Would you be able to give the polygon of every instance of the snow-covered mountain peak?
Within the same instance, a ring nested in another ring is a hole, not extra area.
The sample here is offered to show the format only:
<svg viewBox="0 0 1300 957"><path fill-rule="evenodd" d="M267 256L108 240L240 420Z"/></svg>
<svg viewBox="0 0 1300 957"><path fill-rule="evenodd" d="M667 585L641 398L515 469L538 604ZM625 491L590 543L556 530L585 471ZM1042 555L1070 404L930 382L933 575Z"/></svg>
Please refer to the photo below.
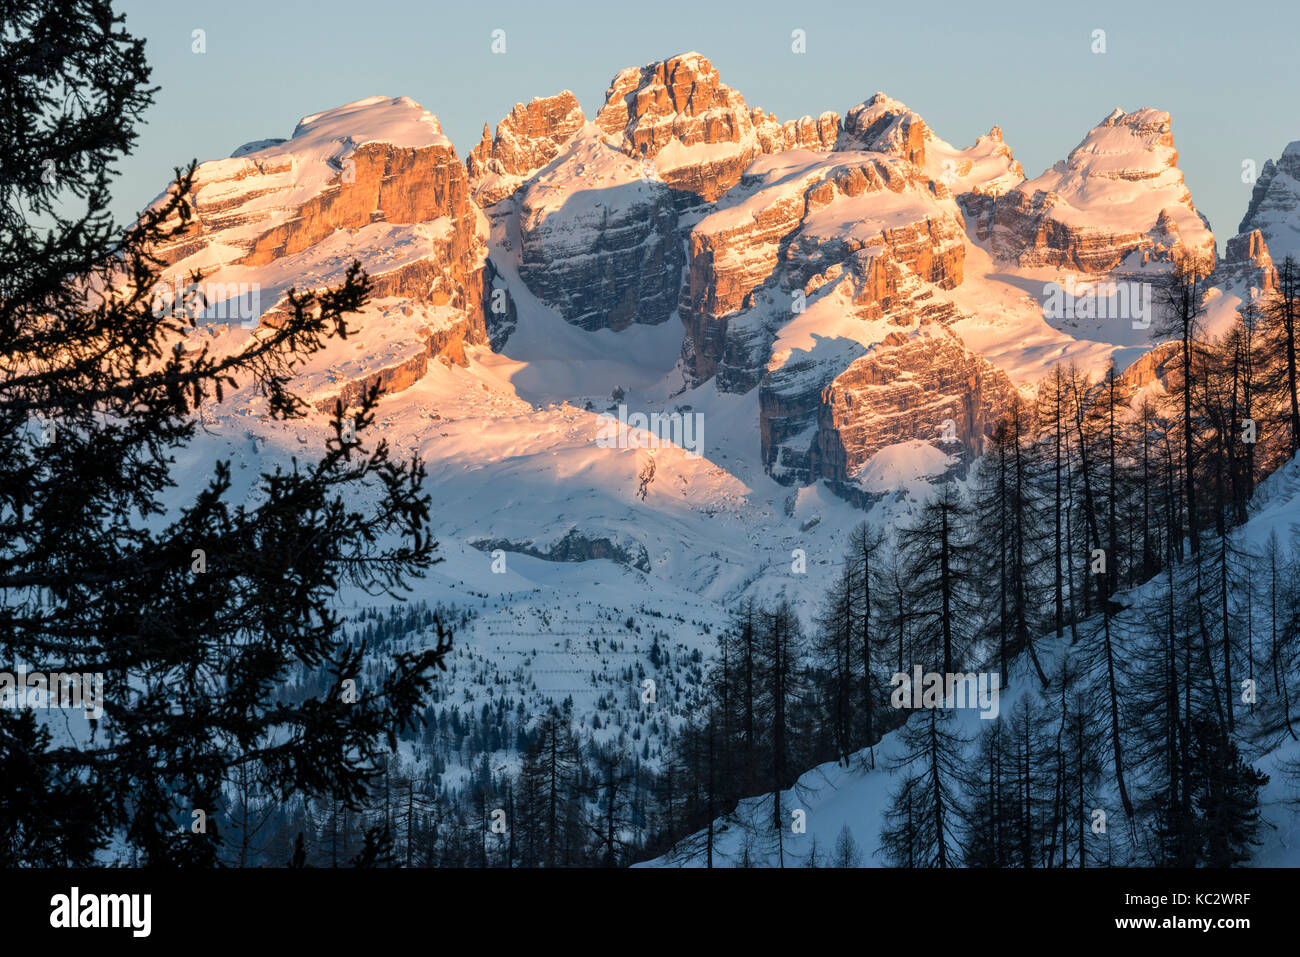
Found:
<svg viewBox="0 0 1300 957"><path fill-rule="evenodd" d="M308 149L316 143L343 140L361 145L367 142L386 142L398 147L421 147L449 144L436 117L410 97L371 96L338 107L305 117L296 126L292 138L298 146Z"/></svg>
<svg viewBox="0 0 1300 957"><path fill-rule="evenodd" d="M1182 248L1214 256L1214 238L1204 217L1197 211L1178 165L1170 117L1167 112L1146 108L1129 113L1116 109L1095 126L1062 162L1009 191L997 204L991 236L997 257L1028 265L1047 264L1095 273L1120 267L1137 268L1149 262L1167 262L1175 250L1162 240L1176 234Z"/></svg>
<svg viewBox="0 0 1300 957"><path fill-rule="evenodd" d="M955 195L972 194L983 196L997 196L1024 180L1024 170L1014 159L1011 148L1004 144L1001 129L995 125L988 135L981 137L970 147L958 148L936 135L920 116L900 101L878 91L868 100L850 109L845 118L843 131L836 145L836 150L870 150L898 156L911 162Z"/></svg>

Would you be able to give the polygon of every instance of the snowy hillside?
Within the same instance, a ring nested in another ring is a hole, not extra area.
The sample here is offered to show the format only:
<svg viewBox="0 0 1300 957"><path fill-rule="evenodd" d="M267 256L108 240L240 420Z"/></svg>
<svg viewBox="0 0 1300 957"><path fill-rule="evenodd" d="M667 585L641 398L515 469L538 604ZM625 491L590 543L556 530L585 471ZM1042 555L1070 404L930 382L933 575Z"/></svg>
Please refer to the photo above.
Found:
<svg viewBox="0 0 1300 957"><path fill-rule="evenodd" d="M831 865L832 852L844 828L848 827L865 868L889 865L880 846L881 827L902 772L924 762L909 761L901 730L889 731L877 746L855 753L847 764L832 761L809 770L779 796L786 825L778 843L771 825L773 795L756 795L743 800L734 813L716 820L713 867L807 866L810 854L824 867ZM1262 867L1300 867L1300 817L1295 810L1297 778L1300 773L1300 741L1283 735L1252 752L1249 759L1270 778L1259 794L1263 833L1252 865ZM1239 531L1239 546L1262 551L1273 534L1286 541L1300 534L1300 461L1295 459L1261 485L1253 515ZM1089 808L1108 809L1109 827L1103 835L1088 829L1089 852L1101 859L1124 865L1133 851L1111 773L1093 796ZM1026 655L1022 655L1010 672L1008 684L999 695L997 721L1004 723L1024 703L1040 709L1051 692L1044 692ZM637 866L660 867L703 867L707 862L701 833L681 838L681 849ZM1075 653L1068 635L1060 639L1048 634L1036 640L1037 651L1046 672L1052 675ZM951 732L973 740L997 722L984 719L978 709L953 710ZM1120 597L1122 603L1137 612L1158 599L1162 584L1157 581ZM799 811L806 829L796 833L792 826ZM909 716L909 723L924 723L925 712ZM971 772L983 773L976 756L971 756ZM1140 614L1132 622L1134 637L1141 632Z"/></svg>

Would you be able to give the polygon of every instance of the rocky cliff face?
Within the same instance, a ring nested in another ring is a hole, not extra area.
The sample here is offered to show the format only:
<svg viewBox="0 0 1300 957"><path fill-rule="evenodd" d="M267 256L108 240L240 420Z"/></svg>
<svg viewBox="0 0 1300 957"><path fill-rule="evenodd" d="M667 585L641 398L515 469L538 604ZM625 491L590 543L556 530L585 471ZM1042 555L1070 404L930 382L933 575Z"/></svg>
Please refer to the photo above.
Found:
<svg viewBox="0 0 1300 957"><path fill-rule="evenodd" d="M995 256L1022 266L1052 266L1096 274L1121 268L1137 268L1149 262L1168 262L1180 248L1214 255L1214 239L1205 221L1196 210L1177 165L1169 113L1144 108L1129 114L1117 109L1087 135L1066 159L1036 178L1020 184L997 199L990 231Z"/></svg>
<svg viewBox="0 0 1300 957"><path fill-rule="evenodd" d="M935 440L939 431L910 426L889 439L891 425L878 430L870 420L881 415L898 424L912 407L918 415L948 403L954 393L940 368L968 370L970 380L988 366L965 349L959 337L945 326L960 315L950 302L933 294L931 286L902 265L882 256L858 263L830 282L829 290L811 308L812 315L864 308L863 317L851 321L860 328L835 328L836 337L813 334L811 341L801 340L803 333L788 329L779 331L773 354L759 383L760 434L765 465L779 481L802 484L823 478L839 484L850 482L874 453L889 445L915 438ZM880 368L906 375L909 389L877 390L873 402L842 398L857 389L855 377L843 378L869 355ZM953 420L970 426L960 434L961 447L978 448L980 431L989 420L984 415Z"/></svg>
<svg viewBox="0 0 1300 957"><path fill-rule="evenodd" d="M1024 178L997 128L963 151L938 138L914 112L880 93L846 115L826 114L816 127L804 122L809 147L756 158L741 178L690 232L687 268L679 309L687 331L682 356L697 382L714 377L721 391L743 392L758 387L763 458L772 474L783 482L829 481L848 492L869 458L888 445L939 434L918 424L925 416L943 409L958 428L953 463L968 461L1004 402L1009 380L969 351L946 325L961 315L942 293L962 284L967 226L958 199L981 197L991 201ZM909 386L859 393L864 376L905 375Z"/></svg>
<svg viewBox="0 0 1300 957"><path fill-rule="evenodd" d="M632 158L652 160L666 186L684 195L679 200L688 205L694 201L714 202L739 180L741 173L762 150L749 109L740 93L721 82L718 72L707 59L696 53L687 53L638 68L625 69L614 78L594 122L614 146Z"/></svg>
<svg viewBox="0 0 1300 957"><path fill-rule="evenodd" d="M975 449L1000 405L1007 379L966 350L957 336L942 326L958 317L957 308L939 293L962 283L965 249L963 217L946 186L929 178L912 160L880 153L839 149L829 154L797 153L762 158L690 235L688 275L679 308L688 331L683 355L699 381L715 376L720 390L743 392L758 386L763 459L780 481L850 483L870 457L889 444L939 433L919 422L941 408L957 423L959 448ZM869 402L860 388L868 378L895 374L907 378L907 387L873 390Z"/></svg>
<svg viewBox="0 0 1300 957"><path fill-rule="evenodd" d="M467 157L467 168L474 200L481 206L491 205L510 195L529 177L554 159L564 145L585 125L586 119L574 95L567 90L555 96L535 98L526 105L519 103L497 126L493 137L485 123L481 141Z"/></svg>
<svg viewBox="0 0 1300 957"><path fill-rule="evenodd" d="M982 452L984 437L1010 405L1016 393L1007 375L965 348L959 337L945 326L927 324L910 333L894 332L848 366L822 393L817 412L817 431L807 453L807 481L823 478L833 483L853 482L876 453L887 447L912 439L931 442L940 450L967 463ZM778 463L800 476L798 449L785 447L785 461Z"/></svg>
<svg viewBox="0 0 1300 957"><path fill-rule="evenodd" d="M527 182L516 196L521 247L520 273L531 291L575 325L590 330L606 328L620 330L633 323L657 324L667 320L674 310L683 259L673 190L635 161L606 143L598 128L589 123L555 161Z"/></svg>
<svg viewBox="0 0 1300 957"><path fill-rule="evenodd" d="M748 391L761 377L772 332L793 316L798 305L827 283L847 275L854 284L852 312L859 319L879 318L894 308L901 270L949 289L960 282L964 254L962 215L942 184L936 184L908 162L870 153L836 152L828 155L796 154L766 158L755 163L744 180L722 204L693 229L690 236L688 274L679 308L688 332L683 354L699 382L716 374L724 391Z"/></svg>
<svg viewBox="0 0 1300 957"><path fill-rule="evenodd" d="M845 119L843 133L836 148L881 152L901 157L922 168L926 165L926 141L933 138L923 120L901 103L879 92L869 100L851 109Z"/></svg>
<svg viewBox="0 0 1300 957"><path fill-rule="evenodd" d="M1300 140L1287 145L1277 163L1267 160L1254 185L1250 203L1239 228L1239 233L1245 234L1257 229L1266 242L1275 261L1280 263L1288 254L1300 260Z"/></svg>
<svg viewBox="0 0 1300 957"><path fill-rule="evenodd" d="M755 108L750 113L762 153L778 153L796 149L822 152L832 150L840 137L841 121L839 114L832 111L824 112L817 117L805 116L797 120L791 120L781 123L774 114L766 113L760 108Z"/></svg>
<svg viewBox="0 0 1300 957"><path fill-rule="evenodd" d="M612 80L593 123L573 134L570 130L580 114L565 96L516 108L510 129L529 131L513 137L530 145L516 151L528 158L508 170L504 159L497 161L498 141L509 142L501 126L489 149L486 137L471 157L470 165L480 203L495 202L507 194L515 197L522 250L520 270L530 289L569 321L585 329L622 329L633 323L664 322L676 308L684 261L682 216L697 221L739 181L744 170L760 155L797 151L829 152L841 137L840 118L834 111L780 123L775 116L749 106L737 91L723 83L715 67L699 53L688 53L619 72ZM543 157L552 157L542 169L531 166Z"/></svg>
<svg viewBox="0 0 1300 957"><path fill-rule="evenodd" d="M572 134L576 103L535 101L512 127L531 131L528 143L546 143L545 150L519 150L528 158L514 167L521 170L557 149L548 166L525 174L483 174L480 199L490 202L510 183L509 175L525 175L515 194L522 250L520 272L531 290L572 323L586 329L622 329L633 323L660 324L676 309L684 262L682 213L715 202L738 181L745 167L766 151L806 148L828 151L838 135L839 119L835 113L779 124L775 117L747 106L741 94L724 84L707 58L691 53L620 72L612 81L594 122ZM485 145L481 143L470 163L473 171L484 169Z"/></svg>
<svg viewBox="0 0 1300 957"><path fill-rule="evenodd" d="M1252 230L1227 240L1225 254L1210 278L1210 283L1215 286L1239 285L1247 290L1255 290L1257 295L1265 295L1272 291L1276 284L1276 268L1263 234L1258 230Z"/></svg>
<svg viewBox="0 0 1300 957"><path fill-rule="evenodd" d="M360 259L372 278L374 308L419 307L428 317L407 359L369 372L356 369L340 379L339 394L358 390L366 379L379 379L389 390L403 387L424 371L421 363L434 354L463 363L465 345L485 342L484 301L486 241L483 218L469 197L467 172L433 116L409 98L374 97L303 119L289 140L248 143L227 160L204 163L196 170L191 227L158 254L169 264L164 280L201 270L208 289L255 289L261 312L249 319L272 324L285 309L284 294L290 288L321 288L340 281L352 259ZM207 318L227 318L227 303L211 301Z"/></svg>
<svg viewBox="0 0 1300 957"><path fill-rule="evenodd" d="M995 198L1024 181L1024 171L1003 139L1001 130L997 125L970 147L959 149L937 136L919 115L897 100L878 91L873 97L849 111L834 149L875 151L905 159L944 186L962 203L973 196Z"/></svg>

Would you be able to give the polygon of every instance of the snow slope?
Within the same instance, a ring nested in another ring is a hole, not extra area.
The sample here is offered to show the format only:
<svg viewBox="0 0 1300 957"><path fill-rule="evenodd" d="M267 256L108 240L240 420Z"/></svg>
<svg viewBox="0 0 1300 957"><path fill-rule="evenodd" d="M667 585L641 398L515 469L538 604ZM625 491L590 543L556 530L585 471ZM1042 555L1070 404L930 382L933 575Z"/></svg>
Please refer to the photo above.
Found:
<svg viewBox="0 0 1300 957"><path fill-rule="evenodd" d="M899 729L886 734L876 747L853 754L848 767L832 761L805 772L780 798L788 821L794 809L805 811L807 832L795 835L788 826L784 834L784 866L801 866L815 841L823 866L842 828L847 825L862 853L862 866L884 866L878 852L881 829L903 755ZM1271 778L1260 794L1261 819L1260 848L1252 863L1262 867L1300 867L1300 816L1295 809L1295 785L1285 766L1300 759L1300 742L1286 738L1280 746L1262 753L1243 752L1245 757ZM1240 531L1243 544L1259 549L1274 532L1283 543L1300 537L1300 459L1293 460L1261 484L1249 521ZM734 814L715 822L715 867L736 866L747 850L753 866L781 866L780 856L770 840L753 838L753 834L769 835L773 796L769 794L744 799ZM1008 686L1000 692L999 710L1005 717L1022 697L1038 698L1040 685L1027 655L1020 656L1010 670ZM698 850L699 842L682 841L683 848L692 843L695 849L669 854L639 866L651 867L705 867L705 862ZM1055 661L1069 653L1068 636L1060 640L1049 634L1034 643L1045 671L1051 675ZM974 709L955 710L952 732L972 739L989 723ZM1108 836L1094 835L1094 839L1115 842L1110 848L1122 861L1123 814L1113 813ZM1100 805L1119 808L1109 764L1104 764L1107 779ZM1157 580L1119 598L1124 604L1134 601L1144 589L1161 589ZM923 713L915 713L910 720L922 720Z"/></svg>

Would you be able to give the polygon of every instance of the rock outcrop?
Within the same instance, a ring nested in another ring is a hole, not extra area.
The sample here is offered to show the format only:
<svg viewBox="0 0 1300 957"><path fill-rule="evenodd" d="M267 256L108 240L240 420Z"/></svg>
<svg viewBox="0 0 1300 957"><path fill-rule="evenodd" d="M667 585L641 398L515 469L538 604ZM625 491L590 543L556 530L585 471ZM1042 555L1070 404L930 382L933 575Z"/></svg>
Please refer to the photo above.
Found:
<svg viewBox="0 0 1300 957"><path fill-rule="evenodd" d="M510 195L531 175L552 161L564 145L586 124L586 119L573 93L566 90L555 96L535 98L526 105L519 103L497 126L493 137L485 123L481 141L467 157L466 163L474 200L481 206L491 205Z"/></svg>
<svg viewBox="0 0 1300 957"><path fill-rule="evenodd" d="M631 158L652 160L662 181L679 194L685 206L697 201L714 202L734 184L751 161L763 151L748 107L739 92L722 83L718 72L706 58L694 52L620 72L612 81L595 122L612 144Z"/></svg>
<svg viewBox="0 0 1300 957"><path fill-rule="evenodd" d="M688 272L679 309L688 332L683 355L698 382L718 374L720 389L745 392L759 382L774 331L790 319L799 301L844 274L854 282L852 314L860 319L876 319L890 311L902 271L949 289L961 281L964 252L962 215L947 191L908 162L872 153L837 152L824 155L801 153L766 157L754 163L744 181L690 233Z"/></svg>
<svg viewBox="0 0 1300 957"><path fill-rule="evenodd" d="M936 135L919 115L896 100L879 91L870 99L849 110L835 149L880 152L907 160L945 187L963 204L970 197L997 197L1023 181L1024 171L1003 139L1001 129L995 126L970 147L959 149Z"/></svg>
<svg viewBox="0 0 1300 957"><path fill-rule="evenodd" d="M923 169L926 165L926 143L932 136L923 120L900 102L890 98L879 91L871 99L851 109L845 117L843 132L836 149L875 151L901 157Z"/></svg>
<svg viewBox="0 0 1300 957"><path fill-rule="evenodd" d="M1300 261L1300 140L1287 145L1277 163L1267 160L1254 185L1249 206L1239 228L1239 233L1245 234L1258 229L1266 242L1275 262L1280 263L1288 254Z"/></svg>
<svg viewBox="0 0 1300 957"><path fill-rule="evenodd" d="M796 149L823 152L834 148L839 139L842 125L840 115L832 111L824 112L817 117L805 116L797 120L789 120L781 124L774 114L765 113L761 108L754 108L751 112L751 121L754 125L762 153L778 153Z"/></svg>
<svg viewBox="0 0 1300 957"><path fill-rule="evenodd" d="M747 168L763 155L827 154L845 141L840 116L833 112L780 123L775 116L747 105L739 93L722 82L717 70L699 53L687 53L620 72L614 77L593 123L570 136L576 105L563 98L516 108L512 128L530 130L530 145L540 136L548 146L542 154L520 149L529 159L517 164L518 174L491 166L503 129L489 147L486 136L469 160L480 202L494 202L514 189L522 248L520 271L531 290L569 321L585 329L622 329L633 323L662 323L677 305L682 266L682 217L695 222L724 200ZM698 315L687 319L698 334L692 348L702 359L697 375L708 376L715 349L695 349L701 339L716 339L716 330L699 328ZM545 167L530 172L525 169L553 148L559 152ZM701 281L695 272L688 279L687 302ZM689 257L709 256L710 243L705 240ZM727 299L731 291L721 286L713 294ZM521 184L510 176L527 176Z"/></svg>
<svg viewBox="0 0 1300 957"><path fill-rule="evenodd" d="M974 456L1013 392L1009 378L967 348L948 325L962 315L945 293L963 282L967 225L957 199L990 203L1024 179L997 127L971 147L959 150L933 134L919 116L881 93L839 118L833 113L803 125L805 145L758 157L689 234L687 273L678 309L687 328L682 358L697 382L714 377L720 390L740 393L758 387L762 453L769 472L781 482L806 483L823 479L855 501L858 477L873 455L886 447L911 440L938 440L942 421L953 420L953 442L935 454L959 469ZM760 115L755 128L779 146L791 141L776 135Z"/></svg>
<svg viewBox="0 0 1300 957"><path fill-rule="evenodd" d="M563 537L544 547L535 541L518 542L505 539L473 539L468 544L481 551L490 552L497 550L527 555L547 561L560 562L578 562L606 559L646 573L651 571L650 559L644 544L634 541L616 541L608 537L590 535L571 527Z"/></svg>
<svg viewBox="0 0 1300 957"><path fill-rule="evenodd" d="M1217 286L1239 285L1245 290L1254 290L1257 295L1266 295L1275 289L1277 278L1276 267L1261 230L1251 230L1228 240L1225 246L1225 254L1210 278L1210 284Z"/></svg>
<svg viewBox="0 0 1300 957"><path fill-rule="evenodd" d="M834 484L853 482L874 455L886 447L914 439L931 442L939 450L967 463L982 452L984 439L1015 397L1015 390L1007 375L967 349L956 334L944 326L927 324L912 332L894 332L853 362L821 393L815 433L804 458L795 447L773 444L769 447L780 452L780 459L773 462L774 473L805 482L824 479ZM764 430L775 428L776 419L764 419Z"/></svg>

